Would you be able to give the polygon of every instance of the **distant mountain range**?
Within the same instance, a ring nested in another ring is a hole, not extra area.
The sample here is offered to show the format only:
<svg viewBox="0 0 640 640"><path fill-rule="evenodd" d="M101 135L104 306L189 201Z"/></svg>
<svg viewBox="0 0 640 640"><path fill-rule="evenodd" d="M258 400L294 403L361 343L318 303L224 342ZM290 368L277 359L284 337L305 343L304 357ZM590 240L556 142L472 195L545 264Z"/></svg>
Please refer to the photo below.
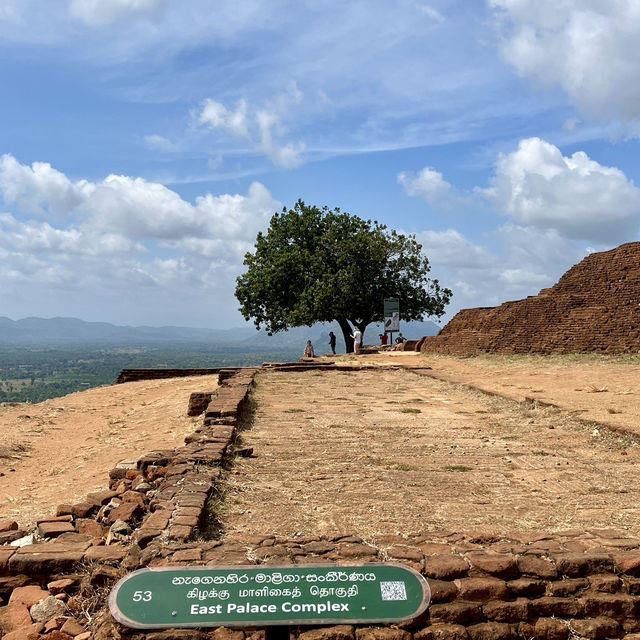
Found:
<svg viewBox="0 0 640 640"><path fill-rule="evenodd" d="M31 317L15 321L5 317L0 317L0 346L53 346L155 346L176 347L195 344L246 350L300 348L310 338L319 352L324 351L324 342L328 343L329 331L334 330L341 344L341 332L336 324L317 324L311 327L298 327L269 336L263 331L258 331L249 325L232 329L215 329L180 327L121 326L100 322L88 322L75 318L56 317L48 319ZM400 323L403 334L408 339L437 334L440 328L437 324L428 321ZM365 334L365 344L377 344L381 326L371 324Z"/></svg>

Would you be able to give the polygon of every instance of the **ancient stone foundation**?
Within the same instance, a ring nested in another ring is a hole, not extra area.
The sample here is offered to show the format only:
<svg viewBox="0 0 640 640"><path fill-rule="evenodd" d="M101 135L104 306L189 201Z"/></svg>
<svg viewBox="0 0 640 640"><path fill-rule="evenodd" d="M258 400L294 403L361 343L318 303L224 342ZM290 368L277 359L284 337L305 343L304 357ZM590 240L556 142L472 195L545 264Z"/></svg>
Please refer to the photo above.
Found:
<svg viewBox="0 0 640 640"><path fill-rule="evenodd" d="M471 355L483 353L537 353L542 354L591 352L612 354L640 352L640 242L633 242L609 251L591 254L564 274L556 285L524 300L505 303L497 307L468 309L460 311L441 331L438 336L423 338L420 351L457 355Z"/></svg>
<svg viewBox="0 0 640 640"><path fill-rule="evenodd" d="M292 628L292 635L307 640L509 640L537 638L547 640L626 638L640 640L640 540L615 529L542 533L519 533L501 537L430 529L426 513L424 534L385 536L365 541L354 532L327 538L317 537L281 539L269 534L218 538L215 504L221 476L238 432L251 408L249 393L256 370L244 369L228 375L217 392L202 391L212 397L204 409L202 423L181 448L147 453L138 459L119 463L110 473L109 489L87 495L83 502L59 506L56 515L37 524L37 540L19 547L9 545L27 534L14 522L0 523L0 630L5 640L104 640L126 638L145 640L263 640L263 632L255 629L195 629L136 631L117 624L105 608L106 597L116 580L129 572L144 567L184 565L284 564L390 562L405 564L427 576L433 601L421 618L401 625L342 625L325 628Z"/></svg>

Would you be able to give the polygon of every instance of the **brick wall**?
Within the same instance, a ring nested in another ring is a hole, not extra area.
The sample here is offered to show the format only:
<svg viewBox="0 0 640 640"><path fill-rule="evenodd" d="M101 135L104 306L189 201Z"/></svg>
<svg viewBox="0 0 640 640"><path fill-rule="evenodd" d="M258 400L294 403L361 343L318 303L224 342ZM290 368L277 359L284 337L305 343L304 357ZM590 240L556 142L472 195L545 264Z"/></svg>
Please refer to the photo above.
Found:
<svg viewBox="0 0 640 640"><path fill-rule="evenodd" d="M421 351L457 355L470 355L482 353L538 353L542 354L588 352L613 353L640 352L640 241L622 245L613 250L591 254L564 274L557 284L527 299L505 303L497 307L468 309L460 311L441 331L438 336L424 338L420 347Z"/></svg>
<svg viewBox="0 0 640 640"><path fill-rule="evenodd" d="M223 369L219 368L202 368L180 369L159 369L155 368L148 369L141 368L137 369L125 369L121 370L114 384L147 380L154 380L193 376L213 375L218 373Z"/></svg>

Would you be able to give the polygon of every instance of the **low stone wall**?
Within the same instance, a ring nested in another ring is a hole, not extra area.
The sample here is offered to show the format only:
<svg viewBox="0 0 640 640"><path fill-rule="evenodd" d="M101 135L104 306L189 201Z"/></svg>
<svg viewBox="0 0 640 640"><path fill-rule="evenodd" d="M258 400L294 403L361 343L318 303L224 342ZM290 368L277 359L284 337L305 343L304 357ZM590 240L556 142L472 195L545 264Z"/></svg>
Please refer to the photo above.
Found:
<svg viewBox="0 0 640 640"><path fill-rule="evenodd" d="M117 384L147 380L157 380L181 377L213 375L217 374L226 369L222 368L214 368L168 369L153 369L155 368L143 369L125 369L121 370L115 382Z"/></svg>
<svg viewBox="0 0 640 640"><path fill-rule="evenodd" d="M425 574L432 591L432 605L419 619L400 625L357 626L347 625L316 629L294 628L292 634L305 640L509 640L538 638L546 640L621 638L640 640L640 540L616 529L541 533L520 533L498 538L480 534L432 531L419 535L392 535L365 541L356 535L283 539L268 535L245 535L217 540L215 514L208 509L218 494L222 467L249 408L248 398L255 370L243 369L228 377L204 410L203 422L181 448L151 452L134 461L122 461L110 473L109 489L90 494L80 504L60 505L56 516L38 523L37 534L43 540L17 548L7 543L25 534L16 523L0 523L0 597L0 629L7 640L60 640L177 639L262 640L263 632L252 629L166 630L143 633L118 625L104 607L107 594L117 579L138 568L173 565L203 565L398 562Z"/></svg>

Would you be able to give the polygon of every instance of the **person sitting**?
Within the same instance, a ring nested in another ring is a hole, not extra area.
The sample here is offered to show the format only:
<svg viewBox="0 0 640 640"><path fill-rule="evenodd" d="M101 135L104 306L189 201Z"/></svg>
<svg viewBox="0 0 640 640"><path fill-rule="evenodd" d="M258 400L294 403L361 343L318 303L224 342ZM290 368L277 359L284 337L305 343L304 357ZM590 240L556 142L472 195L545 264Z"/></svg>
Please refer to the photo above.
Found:
<svg viewBox="0 0 640 640"><path fill-rule="evenodd" d="M314 358L315 356L314 349L312 344L310 340L308 340L304 350L304 357L307 358Z"/></svg>

